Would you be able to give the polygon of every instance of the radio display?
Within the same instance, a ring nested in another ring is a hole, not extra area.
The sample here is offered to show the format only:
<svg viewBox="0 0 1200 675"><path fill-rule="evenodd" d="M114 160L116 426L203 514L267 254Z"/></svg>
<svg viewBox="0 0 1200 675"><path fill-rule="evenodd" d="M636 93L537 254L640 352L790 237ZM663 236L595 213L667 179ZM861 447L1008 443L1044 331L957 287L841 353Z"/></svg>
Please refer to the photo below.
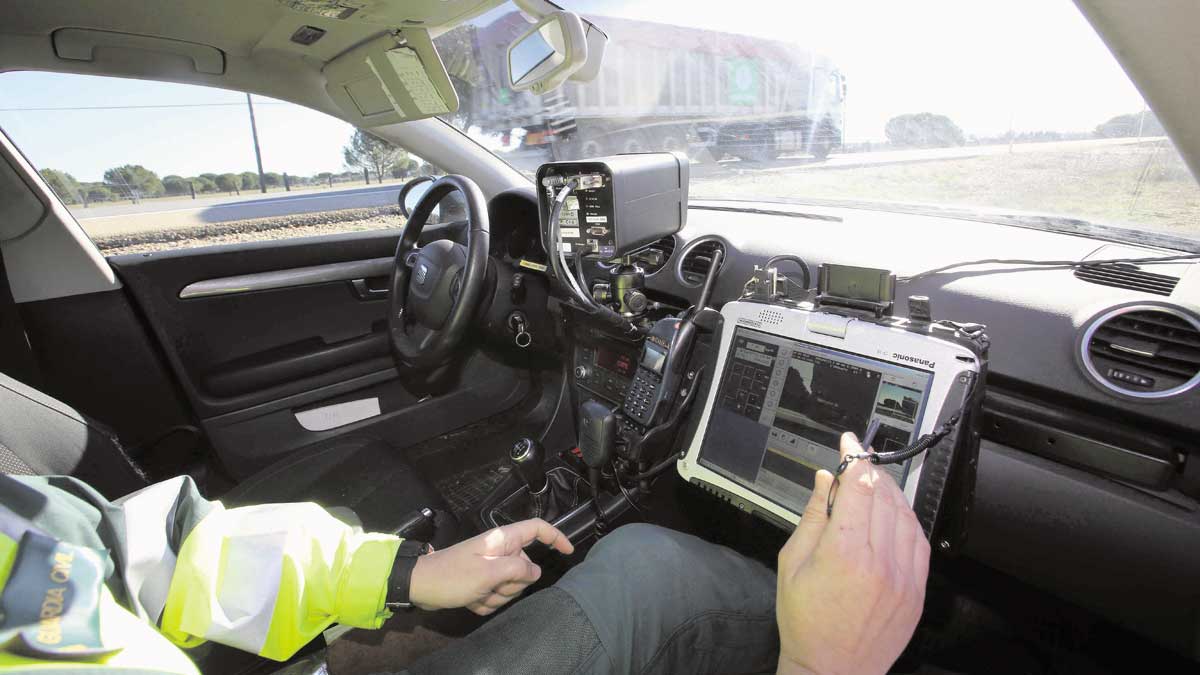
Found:
<svg viewBox="0 0 1200 675"><path fill-rule="evenodd" d="M633 358L628 354L619 352L604 346L597 346L595 354L595 366L603 368L625 378L631 378L633 374L634 366Z"/></svg>
<svg viewBox="0 0 1200 675"><path fill-rule="evenodd" d="M882 422L873 445L880 452L901 449L909 444L920 426L933 376L930 372L738 326L735 333L699 457L699 463L796 513L802 512L811 493L817 469L834 470L839 462L839 438L847 430L861 437L872 419ZM903 486L908 463L879 466Z"/></svg>

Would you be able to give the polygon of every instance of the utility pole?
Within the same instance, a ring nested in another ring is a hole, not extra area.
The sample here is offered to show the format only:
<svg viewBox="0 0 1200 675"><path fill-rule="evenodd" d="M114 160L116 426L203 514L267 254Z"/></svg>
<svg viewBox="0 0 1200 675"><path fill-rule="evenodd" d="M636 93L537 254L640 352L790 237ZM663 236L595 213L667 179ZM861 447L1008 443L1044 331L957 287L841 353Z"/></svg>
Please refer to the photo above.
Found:
<svg viewBox="0 0 1200 675"><path fill-rule="evenodd" d="M259 143L253 107L250 93L246 92L246 96L250 119L253 140L258 172L260 191L266 194L265 178L263 168Z"/></svg>

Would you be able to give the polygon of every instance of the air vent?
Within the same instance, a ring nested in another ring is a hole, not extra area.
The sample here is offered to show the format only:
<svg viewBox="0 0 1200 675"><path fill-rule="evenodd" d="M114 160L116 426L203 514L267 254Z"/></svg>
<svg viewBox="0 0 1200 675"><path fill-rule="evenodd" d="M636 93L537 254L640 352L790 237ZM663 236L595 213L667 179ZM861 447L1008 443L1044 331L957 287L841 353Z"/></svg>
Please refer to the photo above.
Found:
<svg viewBox="0 0 1200 675"><path fill-rule="evenodd" d="M653 243L634 254L647 274L654 274L667 264L675 250L676 242L672 234Z"/></svg>
<svg viewBox="0 0 1200 675"><path fill-rule="evenodd" d="M679 262L678 273L679 280L686 286L697 287L703 283L710 269L714 252L718 250L725 251L725 244L719 239L711 238L700 240L689 245L683 253Z"/></svg>
<svg viewBox="0 0 1200 675"><path fill-rule="evenodd" d="M1081 338L1080 353L1085 367L1094 380L1105 388L1127 396L1154 399L1179 395L1195 387L1200 381L1200 321L1176 308L1152 305L1134 305L1109 311L1090 323Z"/></svg>
<svg viewBox="0 0 1200 675"><path fill-rule="evenodd" d="M632 253L631 256L647 275L655 274L667 264L674 252L676 245L674 235L669 235ZM611 269L616 265L610 261L601 261L597 263L603 269Z"/></svg>
<svg viewBox="0 0 1200 675"><path fill-rule="evenodd" d="M1132 264L1112 264L1083 266L1076 269L1074 275L1078 279L1095 284L1138 291L1165 296L1170 296L1179 280L1176 276L1147 272Z"/></svg>

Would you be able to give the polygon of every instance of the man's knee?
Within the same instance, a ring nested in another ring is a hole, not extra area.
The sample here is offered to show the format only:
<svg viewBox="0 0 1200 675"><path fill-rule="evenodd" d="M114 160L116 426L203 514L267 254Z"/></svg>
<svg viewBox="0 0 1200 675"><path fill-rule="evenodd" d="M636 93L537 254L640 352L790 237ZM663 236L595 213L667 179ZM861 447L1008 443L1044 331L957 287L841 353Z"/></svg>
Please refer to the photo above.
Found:
<svg viewBox="0 0 1200 675"><path fill-rule="evenodd" d="M589 553L588 558L597 557L619 559L637 555L642 552L679 538L691 536L670 529L646 523L635 523L621 526L598 541Z"/></svg>

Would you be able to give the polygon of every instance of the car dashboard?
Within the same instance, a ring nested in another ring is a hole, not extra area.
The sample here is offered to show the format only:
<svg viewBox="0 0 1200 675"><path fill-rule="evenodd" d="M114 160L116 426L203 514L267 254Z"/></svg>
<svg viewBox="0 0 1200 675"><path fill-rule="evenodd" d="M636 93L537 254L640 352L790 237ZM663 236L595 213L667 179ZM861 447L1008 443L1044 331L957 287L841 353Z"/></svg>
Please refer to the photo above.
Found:
<svg viewBox="0 0 1200 675"><path fill-rule="evenodd" d="M1200 589L1200 463L1194 441L1200 434L1200 399L1193 388L1200 363L1200 265L1182 262L1098 278L1069 267L988 264L965 266L923 276L923 272L968 261L988 259L1078 260L1170 255L1173 251L960 217L827 205L761 203L692 199L684 228L645 249L645 292L655 306L672 311L695 303L714 248L725 253L710 305L717 308L740 297L756 266L779 254L797 255L811 265L834 263L893 270L899 278L895 315L905 316L908 296L926 296L934 318L986 325L991 344L988 384L977 431L982 435L965 556L1185 653L1193 653L1197 624L1193 602ZM635 374L637 343L594 326L575 323L568 363L579 396L620 404ZM530 192L512 191L492 200L493 247L514 270L544 270L545 254L537 242L537 206ZM593 262L584 269L589 280L605 278L608 266Z"/></svg>

